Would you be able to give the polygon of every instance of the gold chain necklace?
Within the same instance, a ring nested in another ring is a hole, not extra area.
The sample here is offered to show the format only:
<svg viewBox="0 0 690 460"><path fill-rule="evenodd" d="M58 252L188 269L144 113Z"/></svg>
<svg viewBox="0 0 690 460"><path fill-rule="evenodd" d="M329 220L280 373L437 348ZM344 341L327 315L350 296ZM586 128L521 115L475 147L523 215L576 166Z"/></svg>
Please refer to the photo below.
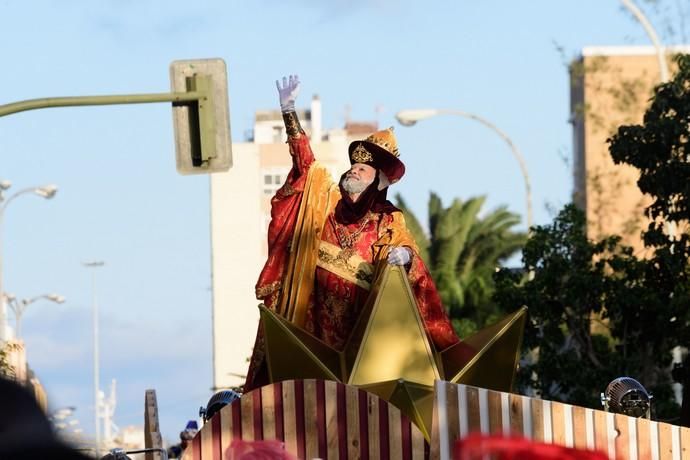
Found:
<svg viewBox="0 0 690 460"><path fill-rule="evenodd" d="M336 235L340 244L342 248L352 248L367 225L371 221L374 216L370 211L363 219L362 223L360 225L356 230L351 233L347 232L346 226L339 223L334 218L333 220L335 228Z"/></svg>

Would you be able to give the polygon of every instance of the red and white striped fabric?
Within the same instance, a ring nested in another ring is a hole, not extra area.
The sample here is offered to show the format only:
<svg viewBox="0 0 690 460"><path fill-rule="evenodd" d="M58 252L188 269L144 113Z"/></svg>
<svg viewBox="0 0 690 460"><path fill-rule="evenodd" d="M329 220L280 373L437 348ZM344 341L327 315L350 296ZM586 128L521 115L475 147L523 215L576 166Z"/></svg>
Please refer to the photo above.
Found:
<svg viewBox="0 0 690 460"><path fill-rule="evenodd" d="M436 381L435 399L431 446L431 459L451 459L453 443L471 433L519 435L536 441L605 452L610 459L649 460L690 460L690 428L683 427L550 401L441 381Z"/></svg>
<svg viewBox="0 0 690 460"><path fill-rule="evenodd" d="M354 387L332 381L314 380L295 380L271 384L243 395L239 400L224 408L205 424L184 453L184 460L239 460L232 457L231 444L235 441L278 440L283 442L287 453L301 460L318 458L326 460L382 459L421 460L428 458L429 448L420 430L396 408L377 396Z"/></svg>

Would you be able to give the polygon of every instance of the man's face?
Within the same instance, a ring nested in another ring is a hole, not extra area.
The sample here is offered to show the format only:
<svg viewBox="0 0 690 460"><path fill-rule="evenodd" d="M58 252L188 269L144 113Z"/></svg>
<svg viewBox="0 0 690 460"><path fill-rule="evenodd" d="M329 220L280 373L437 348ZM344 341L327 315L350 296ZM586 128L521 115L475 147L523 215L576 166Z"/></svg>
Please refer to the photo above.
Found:
<svg viewBox="0 0 690 460"><path fill-rule="evenodd" d="M368 164L358 163L354 163L346 174L342 182L343 188L349 193L362 193L374 180L376 176L376 169Z"/></svg>

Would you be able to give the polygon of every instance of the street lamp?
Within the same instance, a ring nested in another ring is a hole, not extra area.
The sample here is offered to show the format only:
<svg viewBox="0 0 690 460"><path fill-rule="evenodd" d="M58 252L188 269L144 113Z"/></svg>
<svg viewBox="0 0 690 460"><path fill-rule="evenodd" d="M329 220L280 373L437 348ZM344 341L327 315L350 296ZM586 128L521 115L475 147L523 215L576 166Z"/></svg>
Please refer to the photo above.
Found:
<svg viewBox="0 0 690 460"><path fill-rule="evenodd" d="M72 443L76 441L75 437L79 436L83 431L78 420L75 415L76 407L71 406L58 409L49 415L49 419L57 435Z"/></svg>
<svg viewBox="0 0 690 460"><path fill-rule="evenodd" d="M18 299L13 294L6 293L4 297L7 301L7 303L14 313L15 319L15 335L18 340L21 336L20 331L22 317L27 308L30 304L42 299L46 299L59 304L64 303L65 299L63 296L54 293L52 294L44 294L30 298Z"/></svg>
<svg viewBox="0 0 690 460"><path fill-rule="evenodd" d="M60 423L73 415L76 410L76 406L66 406L68 407L63 407L56 410L49 415L49 419L50 419L52 423Z"/></svg>
<svg viewBox="0 0 690 460"><path fill-rule="evenodd" d="M100 458L100 431L99 414L100 400L99 396L100 392L99 387L99 331L98 308L96 292L96 269L105 265L104 261L93 261L89 262L83 262L82 265L92 269L92 297L93 319L93 353L94 407L95 434L96 438L96 458Z"/></svg>
<svg viewBox="0 0 690 460"><path fill-rule="evenodd" d="M530 182L524 157L510 138L505 133L492 123L484 118L472 113L459 110L447 109L410 109L400 111L395 115L398 122L404 126L412 126L421 120L441 115L455 115L474 120L484 125L500 136L508 145L512 154L517 161L524 180L526 195L526 221L529 230L533 225L532 199Z"/></svg>
<svg viewBox="0 0 690 460"><path fill-rule="evenodd" d="M11 187L12 183L8 180L1 180L0 183L0 343L6 340L7 328L7 316L4 292L3 287L3 271L2 242L2 234L5 210L12 201L19 196L27 194L34 194L46 199L50 199L54 197L58 189L56 185L47 185L39 187L29 187L18 191L5 199L5 192Z"/></svg>

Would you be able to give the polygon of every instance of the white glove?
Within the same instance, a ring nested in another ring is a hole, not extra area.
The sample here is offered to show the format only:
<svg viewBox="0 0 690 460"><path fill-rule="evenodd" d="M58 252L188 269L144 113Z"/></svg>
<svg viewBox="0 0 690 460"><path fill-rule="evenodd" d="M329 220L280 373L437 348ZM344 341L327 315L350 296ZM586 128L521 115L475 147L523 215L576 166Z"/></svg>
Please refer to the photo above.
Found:
<svg viewBox="0 0 690 460"><path fill-rule="evenodd" d="M411 257L410 252L407 248L401 246L393 248L389 253L387 260L389 264L401 266L406 265L410 262Z"/></svg>
<svg viewBox="0 0 690 460"><path fill-rule="evenodd" d="M276 79L276 85L278 90L281 110L284 113L295 111L295 101L299 93L300 85L299 79L297 75L290 75L288 80L287 76L282 78L282 88L279 81Z"/></svg>

